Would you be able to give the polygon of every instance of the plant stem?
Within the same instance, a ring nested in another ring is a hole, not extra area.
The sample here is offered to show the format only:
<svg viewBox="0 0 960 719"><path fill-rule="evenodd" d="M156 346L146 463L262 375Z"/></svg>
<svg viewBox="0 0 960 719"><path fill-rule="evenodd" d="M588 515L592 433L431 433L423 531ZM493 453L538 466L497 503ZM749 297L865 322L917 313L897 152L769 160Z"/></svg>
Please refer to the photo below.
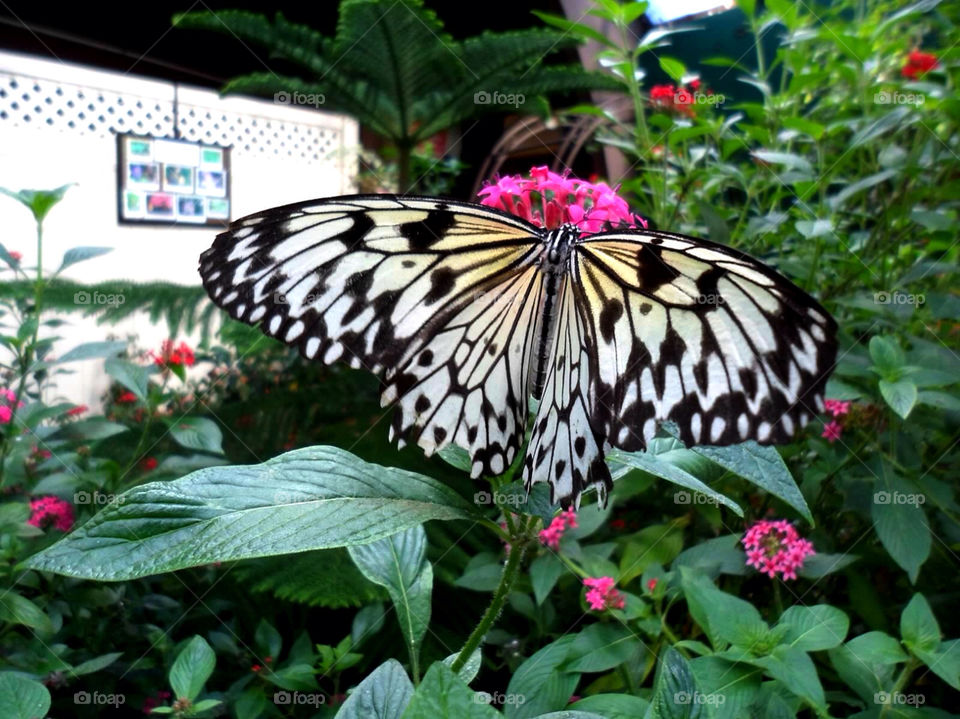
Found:
<svg viewBox="0 0 960 719"><path fill-rule="evenodd" d="M902 690L907 684L911 675L919 665L918 660L911 654L906 664L905 664L894 685L889 692L890 696L890 701L884 704L879 715L879 719L883 719L889 712L892 706L894 706L893 697L901 693Z"/></svg>
<svg viewBox="0 0 960 719"><path fill-rule="evenodd" d="M528 539L529 523L523 522L522 533L511 537L511 550L490 604L478 624L468 638L456 659L451 666L451 670L456 674L462 668L479 645L500 614L518 575Z"/></svg>

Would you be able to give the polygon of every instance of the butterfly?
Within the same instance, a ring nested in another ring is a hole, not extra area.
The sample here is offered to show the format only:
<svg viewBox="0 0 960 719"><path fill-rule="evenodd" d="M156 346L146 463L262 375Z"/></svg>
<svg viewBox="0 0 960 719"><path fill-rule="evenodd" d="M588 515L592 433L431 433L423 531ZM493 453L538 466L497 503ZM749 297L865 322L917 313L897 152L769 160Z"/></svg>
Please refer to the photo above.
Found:
<svg viewBox="0 0 960 719"><path fill-rule="evenodd" d="M338 361L382 375L381 405L395 405L389 439L415 441L428 455L452 443L470 452L472 477L500 475L514 463L531 428L522 467L525 486L547 481L553 501L578 506L581 493L593 485L604 502L613 482L603 456L611 446L626 451L644 450L664 420L674 422L685 444L785 443L823 407L824 386L836 357L836 322L814 299L766 265L735 249L673 233L646 230L614 231L582 236L573 224L547 230L498 209L447 199L385 195L353 195L302 202L260 212L233 222L201 256L199 270L208 296L232 316L298 349L304 357L329 364ZM528 398L541 400L530 424Z"/></svg>

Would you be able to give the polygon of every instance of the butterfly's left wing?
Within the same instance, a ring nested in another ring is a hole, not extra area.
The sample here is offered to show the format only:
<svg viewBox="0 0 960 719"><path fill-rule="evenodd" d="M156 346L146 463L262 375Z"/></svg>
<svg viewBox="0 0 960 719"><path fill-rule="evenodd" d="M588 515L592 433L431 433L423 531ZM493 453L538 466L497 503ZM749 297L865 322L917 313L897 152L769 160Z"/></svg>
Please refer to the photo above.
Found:
<svg viewBox="0 0 960 719"><path fill-rule="evenodd" d="M453 442L471 451L474 475L503 473L520 447L527 418L527 377L542 281L537 265L543 247L538 228L514 216L486 207L435 198L371 195L334 197L275 208L234 222L201 257L200 273L210 297L234 318L259 327L267 334L298 348L305 357L326 362L343 361L384 376L383 403L397 406L390 436L412 438L428 453Z"/></svg>
<svg viewBox="0 0 960 719"><path fill-rule="evenodd" d="M591 347L591 426L613 446L629 451L643 449L656 432L658 421L675 421L685 444L728 445L753 439L763 443L786 442L823 407L824 388L836 357L835 322L815 300L769 267L743 253L718 244L664 232L648 231L598 234L580 239L575 249L571 270Z"/></svg>

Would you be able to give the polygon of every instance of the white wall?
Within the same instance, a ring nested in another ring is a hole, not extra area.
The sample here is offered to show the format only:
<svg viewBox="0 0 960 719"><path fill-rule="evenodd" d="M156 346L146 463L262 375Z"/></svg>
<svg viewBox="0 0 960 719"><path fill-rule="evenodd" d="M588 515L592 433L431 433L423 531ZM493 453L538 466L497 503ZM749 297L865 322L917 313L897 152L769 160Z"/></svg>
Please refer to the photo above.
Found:
<svg viewBox="0 0 960 719"><path fill-rule="evenodd" d="M46 189L77 182L44 222L44 267L54 270L66 250L77 245L112 246L112 253L68 268L64 277L88 284L109 280L164 281L196 286L198 257L210 244L218 230L209 227L120 225L117 220L117 131L173 138L177 124L180 138L231 147L231 191L232 219L276 205L353 191L358 139L358 124L349 117L260 100L221 97L215 92L0 51L0 186L10 189ZM57 330L65 338L53 348L56 355L81 342L104 338L108 332L139 334L142 346L156 347L167 334L165 325L152 326L146 316L135 317L112 328L70 314L71 326ZM35 231L31 213L11 199L0 196L0 241L9 250L21 251L24 265L36 264ZM99 361L74 365L78 372L68 384L61 383L59 394L92 407L108 384Z"/></svg>

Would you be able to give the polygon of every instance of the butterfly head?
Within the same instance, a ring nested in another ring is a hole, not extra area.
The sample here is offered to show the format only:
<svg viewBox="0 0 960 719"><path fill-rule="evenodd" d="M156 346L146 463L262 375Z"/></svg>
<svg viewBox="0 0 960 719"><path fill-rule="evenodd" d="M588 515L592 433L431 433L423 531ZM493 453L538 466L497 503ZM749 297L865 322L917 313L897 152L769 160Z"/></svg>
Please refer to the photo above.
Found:
<svg viewBox="0 0 960 719"><path fill-rule="evenodd" d="M562 225L558 228L550 231L545 240L546 246L546 260L551 265L560 265L566 262L570 249L580 236L580 230L576 225L568 223Z"/></svg>

